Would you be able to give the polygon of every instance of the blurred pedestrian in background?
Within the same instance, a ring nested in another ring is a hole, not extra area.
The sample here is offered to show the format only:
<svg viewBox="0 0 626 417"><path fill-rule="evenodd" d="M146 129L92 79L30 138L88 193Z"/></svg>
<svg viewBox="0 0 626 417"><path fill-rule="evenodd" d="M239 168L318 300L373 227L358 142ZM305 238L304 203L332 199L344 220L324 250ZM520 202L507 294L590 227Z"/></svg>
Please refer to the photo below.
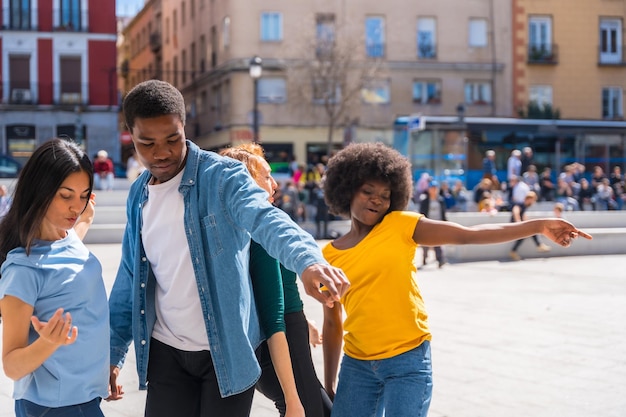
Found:
<svg viewBox="0 0 626 417"><path fill-rule="evenodd" d="M0 220L4 217L10 208L11 207L12 199L11 195L9 195L9 192L7 186L1 183L0 188Z"/></svg>
<svg viewBox="0 0 626 417"><path fill-rule="evenodd" d="M128 157L127 162L126 175L128 180L132 182L140 175L145 171L145 167L140 163L136 156L136 152L134 147L130 156Z"/></svg>
<svg viewBox="0 0 626 417"><path fill-rule="evenodd" d="M114 165L112 161L108 156L108 153L104 149L97 152L96 158L93 164L94 170L94 184L96 189L110 191L113 189L114 181Z"/></svg>
<svg viewBox="0 0 626 417"><path fill-rule="evenodd" d="M523 203L514 203L511 209L511 222L518 223L527 220L526 211L530 207L537 201L537 194L533 191L528 191L524 200ZM509 254L513 260L518 261L522 259L518 253L518 249L526 238L523 238L516 241ZM536 246L537 252L547 252L551 250L551 248L545 244L540 242L537 235L532 235L532 238Z"/></svg>
<svg viewBox="0 0 626 417"><path fill-rule="evenodd" d="M426 194L423 194L420 200L419 211L421 214L430 219L441 221L447 221L446 214L447 210L445 202L445 198L440 195L439 190L439 185L437 181L432 180L430 183ZM440 268L445 264L445 260L441 246L433 246L432 249L434 250L436 259ZM422 246L423 254L423 266L427 265L428 253L431 247L426 246Z"/></svg>

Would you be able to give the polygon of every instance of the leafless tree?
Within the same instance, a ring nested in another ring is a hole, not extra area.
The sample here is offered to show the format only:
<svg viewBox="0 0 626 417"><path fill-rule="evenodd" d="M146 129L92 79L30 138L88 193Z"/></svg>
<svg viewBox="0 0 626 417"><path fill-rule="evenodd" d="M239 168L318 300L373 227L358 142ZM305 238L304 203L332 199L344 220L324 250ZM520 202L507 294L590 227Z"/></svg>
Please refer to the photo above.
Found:
<svg viewBox="0 0 626 417"><path fill-rule="evenodd" d="M306 48L300 48L301 58L296 59L289 69L289 83L290 101L317 121L321 119L327 128L327 155L331 156L334 130L343 124L349 125L358 119L358 111L365 94L370 91L366 87L385 75L383 61L379 58L366 57L365 44L357 39L345 36L333 36L332 39L322 40L318 37L313 40L305 41Z"/></svg>

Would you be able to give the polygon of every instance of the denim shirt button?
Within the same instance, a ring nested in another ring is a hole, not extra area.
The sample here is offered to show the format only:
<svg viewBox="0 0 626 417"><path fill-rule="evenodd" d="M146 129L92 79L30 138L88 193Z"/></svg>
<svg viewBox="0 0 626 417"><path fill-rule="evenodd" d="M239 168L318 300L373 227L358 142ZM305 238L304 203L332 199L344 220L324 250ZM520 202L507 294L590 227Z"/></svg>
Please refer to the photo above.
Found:
<svg viewBox="0 0 626 417"><path fill-rule="evenodd" d="M141 309L143 310L140 310L140 312L143 316L145 314L145 310Z"/></svg>
<svg viewBox="0 0 626 417"><path fill-rule="evenodd" d="M146 344L146 340L141 340L141 345L145 345Z"/></svg>
<svg viewBox="0 0 626 417"><path fill-rule="evenodd" d="M145 288L145 283L141 283L140 287L141 285L141 288Z"/></svg>
<svg viewBox="0 0 626 417"><path fill-rule="evenodd" d="M142 257L142 262L146 262L147 260L147 258L146 257Z"/></svg>

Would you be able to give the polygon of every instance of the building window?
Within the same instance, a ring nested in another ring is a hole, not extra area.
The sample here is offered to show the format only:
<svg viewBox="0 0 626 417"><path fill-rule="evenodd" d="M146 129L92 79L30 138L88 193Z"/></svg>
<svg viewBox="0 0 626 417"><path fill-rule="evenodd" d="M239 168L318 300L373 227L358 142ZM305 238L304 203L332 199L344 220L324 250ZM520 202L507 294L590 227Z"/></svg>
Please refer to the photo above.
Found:
<svg viewBox="0 0 626 417"><path fill-rule="evenodd" d="M313 103L315 104L338 103L341 97L341 88L337 84L336 80L330 79L326 79L322 78L314 81L312 86L313 92Z"/></svg>
<svg viewBox="0 0 626 417"><path fill-rule="evenodd" d="M32 103L32 96L30 82L30 55L9 55L9 72L10 94L10 103L23 104Z"/></svg>
<svg viewBox="0 0 626 417"><path fill-rule="evenodd" d="M262 77L258 81L257 99L259 103L286 103L286 80L283 78Z"/></svg>
<svg viewBox="0 0 626 417"><path fill-rule="evenodd" d="M85 145L84 142L87 137L87 125L80 123L81 124L70 124L56 125L56 137L62 138L67 140L76 141L80 140L79 145L80 143L84 150ZM78 131L81 134L77 134Z"/></svg>
<svg viewBox="0 0 626 417"><path fill-rule="evenodd" d="M5 135L7 143L7 149L9 154L23 164L27 161L34 151L36 147L36 126L25 124L23 125L6 125L5 130ZM14 167L15 174L18 170L17 167ZM8 168L11 166L5 166L2 168Z"/></svg>
<svg viewBox="0 0 626 417"><path fill-rule="evenodd" d="M217 31L217 27L215 25L211 26L210 34L211 50L211 68L215 68L217 66L218 54L218 47L219 43Z"/></svg>
<svg viewBox="0 0 626 417"><path fill-rule="evenodd" d="M207 111L208 96L206 90L202 90L197 100L196 108L197 110L197 114L200 116L204 115Z"/></svg>
<svg viewBox="0 0 626 417"><path fill-rule="evenodd" d="M431 59L436 58L436 22L435 18L429 17L418 18L417 27L417 57L423 59Z"/></svg>
<svg viewBox="0 0 626 417"><path fill-rule="evenodd" d="M170 82L168 83L172 83L171 62L166 62L165 65L165 69L164 80Z"/></svg>
<svg viewBox="0 0 626 417"><path fill-rule="evenodd" d="M553 91L552 86L540 85L529 86L529 102L534 102L538 107L541 110L545 109L546 106L553 106Z"/></svg>
<svg viewBox="0 0 626 417"><path fill-rule="evenodd" d="M282 27L282 14L279 12L265 12L261 14L260 37L261 41L274 42L281 41L283 36Z"/></svg>
<svg viewBox="0 0 626 417"><path fill-rule="evenodd" d="M201 35L200 39L199 54L199 71L201 74L205 72L207 68L206 66L207 58L206 39L205 35Z"/></svg>
<svg viewBox="0 0 626 417"><path fill-rule="evenodd" d="M66 56L60 58L60 79L61 83L60 94L60 102L64 104L78 104L82 102L81 97L81 58L76 56Z"/></svg>
<svg viewBox="0 0 626 417"><path fill-rule="evenodd" d="M608 87L602 89L602 117L606 119L623 118L623 92L621 88L617 87Z"/></svg>
<svg viewBox="0 0 626 417"><path fill-rule="evenodd" d="M223 82L222 87L222 98L223 116L228 117L230 110L230 82L231 81L227 80Z"/></svg>
<svg viewBox="0 0 626 417"><path fill-rule="evenodd" d="M172 78L173 80L172 84L177 87L178 87L178 71L178 59L175 55L173 58L173 72L172 70L173 76Z"/></svg>
<svg viewBox="0 0 626 417"><path fill-rule="evenodd" d="M211 110L213 111L215 120L215 125L221 125L221 120L220 122L222 110L222 97L221 86L218 84L212 87L212 95L211 93L212 99Z"/></svg>
<svg viewBox="0 0 626 417"><path fill-rule="evenodd" d="M487 35L488 31L487 20L480 18L470 18L469 23L468 43L470 47L486 47L488 44L488 39Z"/></svg>
<svg viewBox="0 0 626 417"><path fill-rule="evenodd" d="M417 80L413 82L413 102L420 104L441 104L441 82L432 80Z"/></svg>
<svg viewBox="0 0 626 417"><path fill-rule="evenodd" d="M196 46L195 42L192 42L190 48L190 61L191 77L192 81L195 77L197 69L196 65L197 63L196 58L197 60L196 53Z"/></svg>
<svg viewBox="0 0 626 417"><path fill-rule="evenodd" d="M181 4L180 15L181 23L181 27L184 27L186 23L186 5L184 1Z"/></svg>
<svg viewBox="0 0 626 417"><path fill-rule="evenodd" d="M81 17L80 0L60 0L60 27L67 30L72 30L77 31L81 29Z"/></svg>
<svg viewBox="0 0 626 417"><path fill-rule="evenodd" d="M230 30L231 22L230 17L226 16L223 20L222 25L222 43L223 49L225 49L229 47L230 43Z"/></svg>
<svg viewBox="0 0 626 417"><path fill-rule="evenodd" d="M364 103L369 104L386 104L390 103L390 80L372 80L365 85L361 90L361 97Z"/></svg>
<svg viewBox="0 0 626 417"><path fill-rule="evenodd" d="M492 103L491 92L491 85L489 82L477 81L470 81L465 83L464 93L465 95L465 103L469 104L480 105L484 105Z"/></svg>
<svg viewBox="0 0 626 417"><path fill-rule="evenodd" d="M551 17L531 16L529 22L529 61L533 62L550 61L552 58L552 42Z"/></svg>
<svg viewBox="0 0 626 417"><path fill-rule="evenodd" d="M316 17L316 54L318 57L327 56L332 53L335 41L335 14L318 14Z"/></svg>
<svg viewBox="0 0 626 417"><path fill-rule="evenodd" d="M366 50L366 56L376 58L384 57L385 53L385 38L384 17L378 16L371 16L366 18L365 24Z"/></svg>
<svg viewBox="0 0 626 417"><path fill-rule="evenodd" d="M31 29L31 0L10 0L10 20L9 25L11 30L26 30Z"/></svg>
<svg viewBox="0 0 626 417"><path fill-rule="evenodd" d="M170 19L171 18L167 17L165 19L165 43L168 44L169 44L170 32Z"/></svg>
<svg viewBox="0 0 626 417"><path fill-rule="evenodd" d="M187 61L187 54L186 50L183 49L181 53L181 71L182 71L181 76L181 80L183 87L187 82L187 70L188 66Z"/></svg>
<svg viewBox="0 0 626 417"><path fill-rule="evenodd" d="M601 19L600 24L600 63L621 63L622 59L622 23L620 19Z"/></svg>

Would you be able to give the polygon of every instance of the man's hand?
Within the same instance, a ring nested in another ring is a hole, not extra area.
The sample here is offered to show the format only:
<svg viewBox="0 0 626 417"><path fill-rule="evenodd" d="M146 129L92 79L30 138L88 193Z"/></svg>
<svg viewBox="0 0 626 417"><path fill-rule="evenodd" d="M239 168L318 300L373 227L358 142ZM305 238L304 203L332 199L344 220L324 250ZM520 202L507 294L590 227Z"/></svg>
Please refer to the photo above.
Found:
<svg viewBox="0 0 626 417"><path fill-rule="evenodd" d="M122 399L124 394L122 385L117 385L117 379L119 375L120 369L116 366L110 366L110 378L109 391L109 395L106 399L106 401L113 401Z"/></svg>
<svg viewBox="0 0 626 417"><path fill-rule="evenodd" d="M325 264L313 264L306 268L301 275L301 279L306 293L322 303L330 307L343 296L350 286L349 281L341 269ZM324 286L324 292L320 289Z"/></svg>

